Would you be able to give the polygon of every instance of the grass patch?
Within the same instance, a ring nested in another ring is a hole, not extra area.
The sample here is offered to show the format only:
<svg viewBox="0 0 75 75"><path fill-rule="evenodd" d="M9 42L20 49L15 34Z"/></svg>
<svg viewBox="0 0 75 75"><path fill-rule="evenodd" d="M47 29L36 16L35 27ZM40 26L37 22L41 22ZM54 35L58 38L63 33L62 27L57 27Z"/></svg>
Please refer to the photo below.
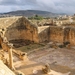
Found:
<svg viewBox="0 0 75 75"><path fill-rule="evenodd" d="M20 50L26 52L27 52L31 50L32 50L43 47L46 45L44 44L32 44L28 45L17 48L15 49Z"/></svg>

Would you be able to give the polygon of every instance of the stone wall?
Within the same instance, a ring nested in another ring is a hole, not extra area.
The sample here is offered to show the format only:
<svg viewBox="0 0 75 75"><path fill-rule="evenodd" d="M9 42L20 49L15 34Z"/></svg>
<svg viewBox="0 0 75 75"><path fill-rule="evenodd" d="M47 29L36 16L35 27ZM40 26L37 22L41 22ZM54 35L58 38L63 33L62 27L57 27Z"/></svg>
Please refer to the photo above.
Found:
<svg viewBox="0 0 75 75"><path fill-rule="evenodd" d="M74 28L70 27L57 26L55 27L50 27L50 35L49 33L50 37L50 41L63 42L65 42L70 41L70 37L74 36L72 35L74 31ZM73 31L73 32L72 33L72 31Z"/></svg>
<svg viewBox="0 0 75 75"><path fill-rule="evenodd" d="M61 43L66 42L70 42L71 45L75 45L75 28L73 27L64 27L66 28L62 27L50 27L50 35L49 33L50 37L50 41L61 42Z"/></svg>
<svg viewBox="0 0 75 75"><path fill-rule="evenodd" d="M39 33L39 38L40 42L49 41L59 42L63 42L64 40L64 31L63 27L57 26L49 26L51 27L44 28L44 30ZM41 30L42 30L42 29L41 28Z"/></svg>
<svg viewBox="0 0 75 75"><path fill-rule="evenodd" d="M62 26L66 26L75 27L75 23L65 23L67 24L62 24Z"/></svg>
<svg viewBox="0 0 75 75"><path fill-rule="evenodd" d="M64 26L54 26L46 27L45 29L45 25L42 29L43 30L40 29L39 33L38 30L37 26L34 25L29 22L25 17L22 17L20 18L13 22L14 23L8 26L10 27L7 27L5 35L7 37L8 41L17 40L29 40L29 41L37 43L42 42L48 41L61 42L62 43L67 41L71 43L73 45L75 45L75 41L74 43L75 39L75 28L74 27Z"/></svg>
<svg viewBox="0 0 75 75"><path fill-rule="evenodd" d="M52 26L54 27L50 27L49 40L52 41L59 42L63 42L64 33L64 29L61 27L54 26L56 27Z"/></svg>
<svg viewBox="0 0 75 75"><path fill-rule="evenodd" d="M42 31L39 33L39 42L44 42L49 41L49 28L50 27L46 28Z"/></svg>
<svg viewBox="0 0 75 75"><path fill-rule="evenodd" d="M72 45L75 45L75 28L70 28L69 36L69 40Z"/></svg>
<svg viewBox="0 0 75 75"><path fill-rule="evenodd" d="M75 28L74 27L70 27L58 26L51 26L47 28L40 33L39 34L39 38L40 42L49 41L60 42L61 43L66 42L70 42L71 45L75 45Z"/></svg>
<svg viewBox="0 0 75 75"><path fill-rule="evenodd" d="M22 17L23 18L20 18L10 26L8 27L6 32L5 35L9 41L13 40L17 40L21 39L24 40L28 40L38 43L39 42L38 35L38 30L36 26L31 24L26 18Z"/></svg>

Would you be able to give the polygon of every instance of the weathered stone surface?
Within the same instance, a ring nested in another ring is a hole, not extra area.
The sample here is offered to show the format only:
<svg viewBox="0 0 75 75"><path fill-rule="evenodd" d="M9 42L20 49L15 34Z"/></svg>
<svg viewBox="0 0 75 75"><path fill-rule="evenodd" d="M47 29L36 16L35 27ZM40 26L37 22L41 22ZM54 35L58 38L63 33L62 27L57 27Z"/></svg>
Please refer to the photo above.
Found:
<svg viewBox="0 0 75 75"><path fill-rule="evenodd" d="M4 64L0 59L0 75L16 75L5 65Z"/></svg>
<svg viewBox="0 0 75 75"><path fill-rule="evenodd" d="M14 43L17 41L17 43L21 41L21 45L23 45L34 42L36 43L50 41L63 43L64 42L70 42L71 45L75 45L75 41L74 43L75 39L75 28L70 26L47 26L49 27L44 26L40 27L36 28L38 27L30 23L30 21L29 21L24 17L12 17L8 18L4 18L0 19L3 28L4 25L6 29L7 28L6 30L5 28L6 32L4 31L6 38L7 36L8 41L10 41ZM11 20L13 21L10 21Z"/></svg>
<svg viewBox="0 0 75 75"><path fill-rule="evenodd" d="M56 27L58 26L54 27L55 26L51 27L50 28L49 39L50 41L63 42L63 37L64 33L63 35L64 31L62 27Z"/></svg>
<svg viewBox="0 0 75 75"><path fill-rule="evenodd" d="M49 26L44 26L46 27L42 26L44 27L39 27L38 33L39 37L39 42L44 42L49 41L49 33L50 29L49 31Z"/></svg>
<svg viewBox="0 0 75 75"><path fill-rule="evenodd" d="M39 42L38 35L38 31L36 26L31 24L25 17L22 17L20 18L10 26L8 27L5 35L6 36L8 40L20 40L18 39L28 40L38 43Z"/></svg>
<svg viewBox="0 0 75 75"><path fill-rule="evenodd" d="M47 28L46 28L42 31L39 33L39 38L40 42L49 41L60 42L61 43L66 42L70 42L71 45L75 45L75 41L74 43L75 39L75 28L73 27L65 26L67 27L59 26L51 26Z"/></svg>

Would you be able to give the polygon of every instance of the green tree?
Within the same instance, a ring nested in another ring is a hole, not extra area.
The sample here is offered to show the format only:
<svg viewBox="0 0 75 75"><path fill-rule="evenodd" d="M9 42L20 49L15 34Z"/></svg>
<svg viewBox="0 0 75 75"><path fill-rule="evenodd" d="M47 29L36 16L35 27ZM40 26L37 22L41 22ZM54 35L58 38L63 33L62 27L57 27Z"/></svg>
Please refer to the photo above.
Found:
<svg viewBox="0 0 75 75"><path fill-rule="evenodd" d="M34 19L38 20L42 20L43 18L43 17L36 14L34 17Z"/></svg>
<svg viewBox="0 0 75 75"><path fill-rule="evenodd" d="M43 18L43 17L36 14L35 16L29 17L28 18L28 19L33 20L33 19L38 20L42 20Z"/></svg>

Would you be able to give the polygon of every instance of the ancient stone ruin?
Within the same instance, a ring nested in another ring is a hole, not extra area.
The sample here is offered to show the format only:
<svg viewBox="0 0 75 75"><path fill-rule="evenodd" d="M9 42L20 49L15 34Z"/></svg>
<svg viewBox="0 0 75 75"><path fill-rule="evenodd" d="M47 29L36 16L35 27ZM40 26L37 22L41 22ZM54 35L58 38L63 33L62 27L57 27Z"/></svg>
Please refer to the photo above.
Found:
<svg viewBox="0 0 75 75"><path fill-rule="evenodd" d="M11 17L7 18L1 18L0 20L1 24L1 28L6 28L5 31L5 37L7 37L7 38L10 42L14 44L15 47L15 43L17 43L16 46L17 48L18 45L17 44L20 43L19 46L21 45L24 45L29 44L34 42L37 43L39 42L38 35L38 30L37 26L36 26L32 24L24 17Z"/></svg>
<svg viewBox="0 0 75 75"><path fill-rule="evenodd" d="M13 64L13 57L14 55L13 54L17 55L17 57L23 61L25 61L25 60L27 57L27 53L19 51L14 50L13 48L13 44L11 43L9 43L9 42L5 36L3 35L5 34L3 30L3 28L0 32L0 44L3 50L0 50L0 60L2 60L4 64L6 64L11 70L15 70L15 68ZM15 75L14 73L13 75ZM23 73L22 75L24 75ZM5 53L6 53L6 54L5 55ZM8 56L8 57L7 58L7 56ZM20 72L20 74L21 74L21 73ZM18 74L17 73L17 75L18 75Z"/></svg>
<svg viewBox="0 0 75 75"><path fill-rule="evenodd" d="M63 43L64 42L70 42L70 44L75 45L74 41L75 39L74 38L75 28L71 26L62 26L64 25L60 26L47 26L37 27L37 26L33 24L24 17L12 17L8 18L4 18L0 19L0 21L2 25L2 27L5 26L5 30L4 34L5 32L5 37L12 43L14 44L12 45L16 45L16 47L19 45L16 44L20 43L19 46L21 45L24 46L22 45L26 45L32 43L38 43L47 41L51 41Z"/></svg>
<svg viewBox="0 0 75 75"><path fill-rule="evenodd" d="M24 46L29 44L32 43L36 43L49 42L51 43L52 41L52 44L49 44L50 46L48 47L51 47L51 45L54 46L52 47L56 49L57 47L55 43L63 43L64 45L68 44L67 47L69 48L71 43L71 45L75 45L75 28L71 26L65 26L61 25L63 26L58 25L60 26L53 25L54 23L52 22L52 27L51 25L49 26L50 25L46 26L41 26L39 27L33 24L27 19L24 17L12 17L8 18L0 18L1 25L0 32L0 44L2 48L0 52L1 54L0 53L0 58L11 70L15 70L15 73L21 75L21 74L23 75L19 70L18 73L15 69L17 68L16 63L14 66L14 62L15 64L18 60L19 61L21 62L19 63L21 66L21 63L25 63L22 67L19 66L19 68L24 68L26 67L25 64L27 64L28 67L28 64L32 65L31 64L32 64L23 62L24 61L28 60L27 55L27 53L25 52L23 52L19 50L15 50L15 47L19 47L24 45ZM51 70L49 65L45 65L45 67L41 70L45 71L43 72L47 74L50 72L52 72L52 70ZM38 55L36 51L34 51L34 53L36 52L35 56L36 55ZM37 74L37 72L34 68L34 72L36 72ZM49 51L46 51L46 53L48 52L49 54ZM44 54L42 51L40 54L40 56L42 52ZM36 63L34 64L33 65L36 65ZM32 68L34 67L32 66L31 66Z"/></svg>
<svg viewBox="0 0 75 75"><path fill-rule="evenodd" d="M50 73L51 69L50 70L50 65L48 64L47 63L43 69L42 67L43 72L47 74Z"/></svg>

